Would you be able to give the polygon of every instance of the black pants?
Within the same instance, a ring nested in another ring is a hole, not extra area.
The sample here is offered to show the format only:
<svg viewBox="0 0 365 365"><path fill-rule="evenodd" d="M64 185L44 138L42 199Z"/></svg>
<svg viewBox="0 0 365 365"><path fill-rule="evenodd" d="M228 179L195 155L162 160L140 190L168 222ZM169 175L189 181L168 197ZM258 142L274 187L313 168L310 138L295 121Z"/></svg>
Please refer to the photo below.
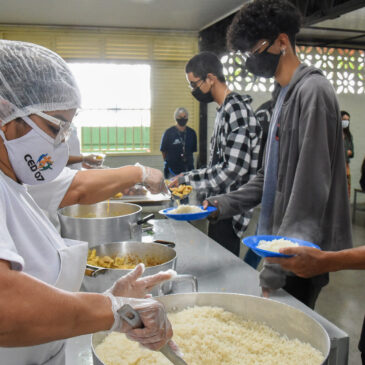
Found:
<svg viewBox="0 0 365 365"><path fill-rule="evenodd" d="M364 321L363 323L362 330L360 338L360 343L359 341L358 349L359 349L361 353L362 365L365 365L365 318L364 316Z"/></svg>
<svg viewBox="0 0 365 365"><path fill-rule="evenodd" d="M232 219L228 219L219 221L215 224L209 224L208 232L208 236L217 242L235 255L239 257L240 247L240 240L235 233L233 229L232 223Z"/></svg>
<svg viewBox="0 0 365 365"><path fill-rule="evenodd" d="M286 285L282 288L290 294L303 303L309 307L309 308L314 309L316 301L318 297L323 286L326 285L325 280L317 280L316 281L317 277L308 279L302 278L295 276L286 276Z"/></svg>

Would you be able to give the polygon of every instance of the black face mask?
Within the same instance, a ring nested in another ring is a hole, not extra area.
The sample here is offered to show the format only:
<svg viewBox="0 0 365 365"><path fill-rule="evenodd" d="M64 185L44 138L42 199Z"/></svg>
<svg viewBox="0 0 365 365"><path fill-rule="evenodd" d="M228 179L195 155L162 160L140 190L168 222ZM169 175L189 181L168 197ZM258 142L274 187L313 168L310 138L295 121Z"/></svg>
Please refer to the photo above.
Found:
<svg viewBox="0 0 365 365"><path fill-rule="evenodd" d="M203 93L199 87L197 87L191 92L194 97L200 102L205 103L209 103L214 101L214 99L212 95L210 89L207 93Z"/></svg>
<svg viewBox="0 0 365 365"><path fill-rule="evenodd" d="M182 127L186 125L188 121L188 118L178 118L177 120L176 118L176 123L177 121L178 125Z"/></svg>
<svg viewBox="0 0 365 365"><path fill-rule="evenodd" d="M281 55L281 53L277 54L273 54L269 53L266 50L261 53L255 54L248 58L246 62L246 69L253 74L258 77L271 78L275 75Z"/></svg>

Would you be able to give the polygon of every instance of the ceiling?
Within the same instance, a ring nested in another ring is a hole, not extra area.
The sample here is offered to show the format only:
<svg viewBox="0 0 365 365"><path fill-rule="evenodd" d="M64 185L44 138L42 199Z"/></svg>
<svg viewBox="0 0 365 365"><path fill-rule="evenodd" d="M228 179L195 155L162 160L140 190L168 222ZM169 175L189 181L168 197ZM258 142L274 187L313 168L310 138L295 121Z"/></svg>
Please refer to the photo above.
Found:
<svg viewBox="0 0 365 365"><path fill-rule="evenodd" d="M24 24L70 26L113 27L153 29L164 29L193 31L197 32L207 28L213 24L230 21L231 17L247 0L76 0L1 0L0 24ZM365 49L365 1L359 0L290 0L306 12L307 25L303 27L298 37L298 44L346 47ZM223 29L218 28L222 33ZM348 13L339 15L344 12Z"/></svg>
<svg viewBox="0 0 365 365"><path fill-rule="evenodd" d="M0 24L27 24L50 25L118 27L158 29L167 29L197 31L221 19L238 10L245 0L76 0L1 0Z"/></svg>
<svg viewBox="0 0 365 365"><path fill-rule="evenodd" d="M364 7L344 14L334 19L327 20L311 25L303 27L298 36L298 43L303 43L308 45L329 46L344 47L365 49L365 3Z"/></svg>

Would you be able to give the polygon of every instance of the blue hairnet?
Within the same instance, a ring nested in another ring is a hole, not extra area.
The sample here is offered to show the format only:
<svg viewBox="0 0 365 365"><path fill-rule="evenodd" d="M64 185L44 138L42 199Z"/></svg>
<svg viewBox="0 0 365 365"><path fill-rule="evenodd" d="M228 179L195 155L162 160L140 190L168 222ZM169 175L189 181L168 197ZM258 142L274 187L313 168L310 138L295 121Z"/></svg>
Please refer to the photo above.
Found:
<svg viewBox="0 0 365 365"><path fill-rule="evenodd" d="M35 44L14 41L0 40L0 120L3 125L12 120L41 111L68 110L80 107L81 101L80 92L73 75L65 61L58 55L50 50Z"/></svg>

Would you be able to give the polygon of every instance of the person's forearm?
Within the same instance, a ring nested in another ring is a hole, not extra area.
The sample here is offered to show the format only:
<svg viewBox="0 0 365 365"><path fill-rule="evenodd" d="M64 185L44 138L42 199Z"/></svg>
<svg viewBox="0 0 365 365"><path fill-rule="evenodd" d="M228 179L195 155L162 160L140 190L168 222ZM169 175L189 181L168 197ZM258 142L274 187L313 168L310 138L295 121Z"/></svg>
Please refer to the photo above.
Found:
<svg viewBox="0 0 365 365"><path fill-rule="evenodd" d="M260 170L255 178L254 178L237 190L232 192L216 196L212 196L207 199L213 206L215 201L219 202L218 203L219 216L218 218L219 220L231 218L235 215L243 213L258 205L261 201L262 194L263 180L263 176Z"/></svg>
<svg viewBox="0 0 365 365"><path fill-rule="evenodd" d="M24 273L10 270L6 262L0 260L0 293L0 346L7 347L36 345L47 342L110 329L114 321L110 300L101 294L81 293L72 293L56 289Z"/></svg>
<svg viewBox="0 0 365 365"><path fill-rule="evenodd" d="M76 174L60 205L62 207L77 204L93 204L105 200L122 191L129 188L138 183L142 182L142 171L140 167L134 166L126 166L121 168L80 171Z"/></svg>
<svg viewBox="0 0 365 365"><path fill-rule="evenodd" d="M69 156L69 158L67 164L68 165L76 164L78 163L82 163L83 161L83 156L81 155L77 156Z"/></svg>
<svg viewBox="0 0 365 365"><path fill-rule="evenodd" d="M360 247L334 252L327 252L323 262L325 266L327 272L332 272L342 270L365 270L365 245Z"/></svg>

